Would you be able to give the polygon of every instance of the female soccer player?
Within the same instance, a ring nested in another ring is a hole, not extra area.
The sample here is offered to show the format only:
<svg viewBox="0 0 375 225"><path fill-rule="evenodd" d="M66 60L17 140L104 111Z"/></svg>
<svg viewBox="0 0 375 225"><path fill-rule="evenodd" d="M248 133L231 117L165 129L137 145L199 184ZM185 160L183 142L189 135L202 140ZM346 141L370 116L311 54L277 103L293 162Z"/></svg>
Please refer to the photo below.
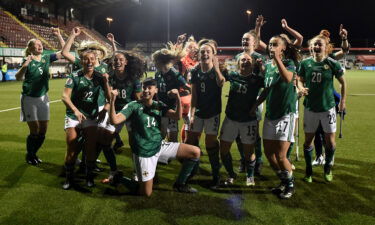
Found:
<svg viewBox="0 0 375 225"><path fill-rule="evenodd" d="M98 116L98 99L100 94L104 89L109 90L108 81L108 74L103 75L95 71L96 53L91 50L83 52L81 56L83 69L78 71L67 79L63 93L62 100L66 106L65 126L67 146L67 153L65 157L65 161L66 179L62 189L70 189L74 184L74 178L73 174L74 170L74 164L79 150L77 141L79 132L82 131L85 140L84 145L86 157L86 180L88 188L94 186L93 170L95 166L96 154L97 124L96 120Z"/></svg>
<svg viewBox="0 0 375 225"><path fill-rule="evenodd" d="M297 97L294 83L296 68L294 61L298 61L299 57L298 51L290 41L286 35L283 34L272 37L269 43L269 53L272 61L265 66L265 84L266 90L262 93L257 102L257 105L264 100L265 96L267 98L265 119L263 129L263 134L265 154L271 166L276 172L281 181L280 185L271 191L278 194L280 198L291 198L294 192L294 178L292 173L291 164L287 158L286 154L291 142L294 139L293 134L295 122L294 117L296 110L296 101ZM254 107L251 111L255 111Z"/></svg>
<svg viewBox="0 0 375 225"><path fill-rule="evenodd" d="M308 88L308 94L305 98L304 104L305 108L304 115L304 124L305 135L304 152L306 164L306 173L305 182L312 182L312 142L320 122L325 134L326 148L326 156L324 168L324 176L326 181L331 182L333 178L331 169L336 147L335 137L336 127L336 119L335 100L333 94L333 78L335 77L341 85L341 100L339 106L339 111L345 110L346 92L346 82L343 75L344 73L340 64L336 61L327 55L332 51L332 46L326 36L318 35L309 41L309 46L313 56L302 61L298 73L300 77L300 81Z"/></svg>
<svg viewBox="0 0 375 225"><path fill-rule="evenodd" d="M162 102L152 100L157 93L157 81L151 78L147 78L143 83L143 91L141 100L131 102L124 107L120 112L116 114L115 103L118 93L116 90L112 91L110 107L110 118L112 123L116 125L131 120L132 134L131 142L134 162L139 186L135 185L135 181L130 181L126 179L121 179L130 187L135 187L138 194L148 196L152 195L153 181L158 160L166 162L171 159L176 159L183 160L181 171L174 185L174 189L179 192L194 193L198 191L187 185L186 180L197 163L200 156L200 149L194 146L181 143L171 142L164 142L161 131L161 120L164 115L178 121L182 117L181 104L180 98L177 89L172 89L167 94L176 101L176 110L172 110Z"/></svg>
<svg viewBox="0 0 375 225"><path fill-rule="evenodd" d="M212 40L201 40L199 43L199 54L200 62L199 67L192 71L192 98L190 114L190 123L187 143L197 146L199 145L199 139L202 132L205 131L205 143L212 170L213 181L212 188L218 187L220 181L219 172L220 167L219 152L220 147L217 138L220 123L221 103L221 92L225 79L219 68L219 63L216 55L216 42Z"/></svg>
<svg viewBox="0 0 375 225"><path fill-rule="evenodd" d="M250 110L255 103L260 90L264 85L264 77L253 73L253 69L255 66L255 62L253 58L245 52L237 60L238 72L232 72L228 74L226 78L230 83L230 88L228 102L226 108L226 117L221 128L220 145L221 160L229 175L227 183L232 184L237 175L233 172L232 158L230 153L230 149L233 142L238 136L241 138L242 147L244 151L245 159L245 166L247 174L246 186L255 186L254 175L255 162L254 145L257 139L258 133L258 123L255 115L250 115Z"/></svg>
<svg viewBox="0 0 375 225"><path fill-rule="evenodd" d="M117 90L118 94L115 103L116 114L125 107L124 106L133 100L139 100L142 92L142 88L140 80L144 74L144 62L141 56L132 51L115 51L113 60L114 70L110 72L110 80L109 82L112 89ZM113 149L111 148L111 144L114 137L120 133L125 123L123 123L113 126L109 120L109 114L107 114L105 119L98 126L102 128L99 133L100 137L99 141L100 149L101 147L108 163L109 163L111 171L108 179L104 180L104 182L111 182L117 170L116 158ZM131 132L130 122L126 123L128 132ZM128 137L131 137L130 133Z"/></svg>
<svg viewBox="0 0 375 225"><path fill-rule="evenodd" d="M191 79L191 72L195 66L199 63L197 58L198 50L198 46L193 36L190 36L185 44L184 50L187 54L180 60L182 65L180 71L183 75L188 83L190 83ZM191 92L188 91L184 89L183 88L180 92L181 99L183 112L183 118L184 124L181 130L181 134L182 142L186 143L187 139L187 135L189 123L189 117L188 115L190 111L191 103Z"/></svg>
<svg viewBox="0 0 375 225"><path fill-rule="evenodd" d="M167 94L170 90L183 88L184 89L191 90L184 78L173 66L175 62L180 60L183 56L183 50L181 46L172 45L170 42L167 47L157 51L152 54L152 58L158 71L155 73L155 78L157 82L158 91L157 95L158 99L166 104L171 109L175 109L176 103L174 99L169 98L168 94ZM162 131L163 135L167 134L168 140L172 142L178 142L178 121L171 119L172 118L162 117Z"/></svg>
<svg viewBox="0 0 375 225"><path fill-rule="evenodd" d="M60 52L51 54L42 55L43 51L43 46L41 41L37 39L32 39L28 41L25 53L26 58L22 64L22 66L16 74L16 79L19 81L24 79L22 88L21 101L21 121L27 122L29 129L29 134L26 141L26 148L27 152L26 157L26 163L33 165L37 165L42 162L36 154L44 142L49 120L49 98L47 93L49 89L49 78L50 80L49 68L51 63L61 58Z"/></svg>

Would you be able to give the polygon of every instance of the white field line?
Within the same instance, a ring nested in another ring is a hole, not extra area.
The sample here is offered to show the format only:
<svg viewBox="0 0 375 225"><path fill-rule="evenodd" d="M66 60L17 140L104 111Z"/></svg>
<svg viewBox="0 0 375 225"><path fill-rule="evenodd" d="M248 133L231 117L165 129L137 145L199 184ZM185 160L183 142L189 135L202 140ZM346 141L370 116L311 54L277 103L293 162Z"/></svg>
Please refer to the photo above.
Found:
<svg viewBox="0 0 375 225"><path fill-rule="evenodd" d="M349 94L349 96L375 96L375 94Z"/></svg>
<svg viewBox="0 0 375 225"><path fill-rule="evenodd" d="M22 107L14 107L16 108L12 108L1 110L0 109L0 113L3 112L5 112L19 109ZM50 101L50 103L60 102L62 100L53 100L55 101Z"/></svg>

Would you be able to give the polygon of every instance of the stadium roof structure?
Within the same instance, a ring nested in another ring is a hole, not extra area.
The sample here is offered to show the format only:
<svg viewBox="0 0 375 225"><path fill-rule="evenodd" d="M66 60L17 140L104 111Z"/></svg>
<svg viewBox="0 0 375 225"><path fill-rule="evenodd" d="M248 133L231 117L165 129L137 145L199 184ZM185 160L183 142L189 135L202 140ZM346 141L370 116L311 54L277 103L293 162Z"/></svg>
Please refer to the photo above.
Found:
<svg viewBox="0 0 375 225"><path fill-rule="evenodd" d="M140 0L68 0L62 1L54 0L59 2L59 4L69 5L69 6L75 8L73 7L84 9L101 7L105 6L108 7L112 7L118 4L121 4L121 6L127 6L127 5L131 6L136 4L140 4Z"/></svg>

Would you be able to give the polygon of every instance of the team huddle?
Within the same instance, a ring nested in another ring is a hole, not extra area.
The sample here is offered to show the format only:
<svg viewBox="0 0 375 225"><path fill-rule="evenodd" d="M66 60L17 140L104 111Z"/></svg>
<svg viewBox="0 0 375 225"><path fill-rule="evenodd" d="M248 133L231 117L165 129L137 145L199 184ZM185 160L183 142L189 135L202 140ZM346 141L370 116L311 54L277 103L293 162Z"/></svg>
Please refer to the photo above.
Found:
<svg viewBox="0 0 375 225"><path fill-rule="evenodd" d="M111 51L96 42L82 41L77 49L77 58L70 51L75 39L82 32L79 27L74 28L65 43L58 28L52 28L52 32L60 40L61 52L43 55L43 46L40 40L32 39L28 42L23 63L16 75L17 80L23 80L21 99L21 121L27 122L30 132L26 141L26 162L33 165L43 163L37 154L45 139L49 118L48 84L50 76L48 70L51 63L63 58L73 64L73 71L67 78L61 99L66 106L65 127L67 150L64 163L65 181L62 187L67 190L75 186L75 165L80 161L79 169L85 173L87 187L95 187L96 162L102 150L110 168L110 174L101 182L111 184L119 189L123 187L135 194L151 196L153 187L153 181L158 163L168 164L173 158L181 161L181 168L173 187L175 191L195 194L198 190L187 184L199 170L199 163L202 152L199 146L200 138L205 132L205 145L211 169L212 180L210 188L215 190L232 185L237 178L230 149L235 140L241 157L239 171L246 174L245 186L255 186L256 177L261 175L263 151L280 182L272 191L282 199L290 199L295 192L295 180L290 155L293 148L298 109L298 99L304 97L304 155L306 166L305 182L313 183L313 165L318 164L324 165L324 177L327 182L334 180L332 171L336 146L335 138L337 114L345 111L346 85L343 68L337 60L343 58L349 50L346 30L340 25L341 50L334 53L327 29L308 40L309 56L303 60L300 51L304 37L289 26L284 18L281 22L282 28L293 37L293 42L286 34L274 35L266 45L260 38L261 29L265 22L263 16L258 16L254 30L247 31L242 38L242 52L235 56L236 70L230 70L217 58L218 44L214 39L203 39L197 42L193 37L186 38L186 34L179 36L176 43L168 43L166 47L153 53L152 59L157 70L155 77L143 79L145 72L145 60L136 50L126 51L116 50L114 35L108 33L107 37L112 44ZM112 147L113 140L117 138L125 125L128 133L133 162L134 174L127 177L118 169L115 152ZM224 120L221 126L222 88L226 81L230 85ZM262 118L263 103L266 107L262 133L258 129ZM340 84L340 94L334 90L334 77ZM317 151L317 158L313 160L313 140ZM223 165L227 173L225 180L220 174ZM179 129L179 120L183 120L183 127ZM82 160L76 159L81 152ZM323 147L326 153L319 153ZM177 142L181 133L181 143Z"/></svg>

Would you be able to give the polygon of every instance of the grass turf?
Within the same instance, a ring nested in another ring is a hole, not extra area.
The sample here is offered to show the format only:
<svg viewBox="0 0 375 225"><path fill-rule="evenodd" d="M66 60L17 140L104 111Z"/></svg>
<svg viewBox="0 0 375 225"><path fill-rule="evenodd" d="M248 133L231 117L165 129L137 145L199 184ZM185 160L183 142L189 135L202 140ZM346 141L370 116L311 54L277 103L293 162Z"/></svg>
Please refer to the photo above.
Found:
<svg viewBox="0 0 375 225"><path fill-rule="evenodd" d="M373 177L375 173L373 150L375 145L375 139L370 136L375 124L373 112L375 96L364 96L352 94L375 94L373 87L375 80L374 72L367 71L348 71L346 77L348 85L347 114L343 131L344 139L337 139L337 148L334 171L334 181L328 185L324 180L322 167L314 167L314 183L308 184L303 182L304 166L302 147L303 132L300 136L300 155L301 161L295 162L296 193L291 200L281 200L269 192L269 188L279 183L267 163L264 164L263 177L257 179L255 188L245 188L245 176L241 173L233 187L215 193L208 189L210 167L206 153L202 158L201 174L194 178L192 183L200 192L195 195L181 194L172 191L172 185L179 169L179 162L174 162L169 165L158 167L158 183L151 198L147 198L128 195L119 195L109 186L98 182L108 174L108 166L103 163L105 171L96 177L96 186L93 190L84 189L64 191L60 188L64 178L60 177L66 147L63 127L65 107L61 102L51 103L51 118L46 140L38 155L45 161L38 167L27 165L24 160L25 152L25 140L28 133L27 125L19 121L19 109L0 113L0 172L0 224L160 224L375 224L375 181ZM21 82L0 83L0 110L18 107ZM133 173L129 147L126 143L123 153L117 156L120 167L128 177ZM59 99L64 85L64 80L50 80L50 100ZM235 145L233 145L234 164L237 168L239 156ZM225 95L229 92L227 83L223 91L223 109L226 101ZM127 133L122 131L121 137L127 144ZM221 171L225 177L225 171L223 167ZM200 146L204 145L202 137ZM295 151L291 157L295 158ZM102 155L100 160L105 161Z"/></svg>

